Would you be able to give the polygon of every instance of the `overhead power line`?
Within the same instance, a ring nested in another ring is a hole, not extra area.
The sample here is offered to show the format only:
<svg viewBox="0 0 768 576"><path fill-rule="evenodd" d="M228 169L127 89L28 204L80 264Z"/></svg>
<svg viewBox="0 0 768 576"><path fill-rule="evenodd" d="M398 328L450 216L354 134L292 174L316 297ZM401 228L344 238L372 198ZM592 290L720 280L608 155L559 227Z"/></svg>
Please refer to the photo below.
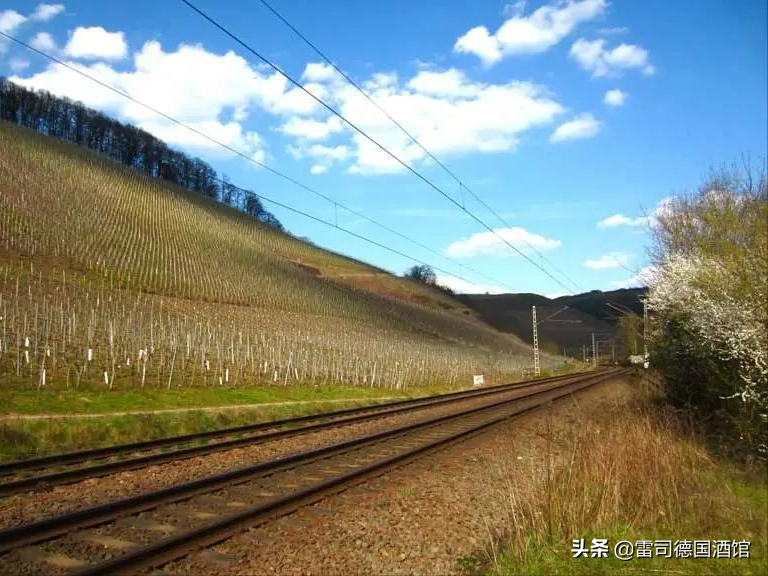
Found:
<svg viewBox="0 0 768 576"><path fill-rule="evenodd" d="M259 0L265 7L294 33L339 74L401 131L433 161L440 167L459 185L460 189L466 190L483 206L491 213L507 228L511 228L510 224L497 212L469 187L451 170L429 150L408 130L382 106L362 87L339 67L322 51L280 13L266 0ZM526 245L565 279L576 289L580 289L579 285L531 244L526 240L522 240Z"/></svg>
<svg viewBox="0 0 768 576"><path fill-rule="evenodd" d="M505 288L514 289L508 285L440 254L432 249L405 235L305 185L289 176L214 138L179 120L137 99L125 92L75 67L4 32L0 31L0 35L53 62L121 96L215 144L251 162L273 174L284 179L301 188L326 200L335 206L340 207L390 232L456 264ZM352 236L418 263L429 266L433 269L463 281L463 277L369 238L307 213L275 200L229 183L231 185L246 194L251 195L318 222L342 231ZM215 181L226 183L222 178L215 177Z"/></svg>
<svg viewBox="0 0 768 576"><path fill-rule="evenodd" d="M567 306L563 306L563 307L546 318L538 322L538 324L540 324L549 320L550 320L556 316L570 308Z"/></svg>
<svg viewBox="0 0 768 576"><path fill-rule="evenodd" d="M343 232L349 235L400 256L421 264L429 266L436 271L441 272L455 278L462 279L462 278L449 271L443 269L423 261L415 257L345 228L340 226L336 222L331 222L270 198L266 196L238 186L230 183L228 184L246 194L275 205L312 220ZM213 179L221 183L226 183L223 179L216 177Z"/></svg>
<svg viewBox="0 0 768 576"><path fill-rule="evenodd" d="M305 93L324 108L333 114L431 188L440 194L465 213L509 247L571 294L571 289L547 270L524 253L473 213L467 209L429 179L392 152L361 128L347 118L332 106L311 92L300 82L284 71L277 65L254 49L247 43L188 0L180 0L191 9L260 60L285 78L290 83Z"/></svg>

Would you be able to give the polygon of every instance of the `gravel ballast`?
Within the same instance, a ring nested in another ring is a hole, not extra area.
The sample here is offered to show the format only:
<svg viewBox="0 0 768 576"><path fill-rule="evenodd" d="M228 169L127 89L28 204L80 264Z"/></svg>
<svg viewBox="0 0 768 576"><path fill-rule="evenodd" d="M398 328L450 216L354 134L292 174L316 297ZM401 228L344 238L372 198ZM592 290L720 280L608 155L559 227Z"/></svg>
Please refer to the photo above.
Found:
<svg viewBox="0 0 768 576"><path fill-rule="evenodd" d="M73 484L41 489L0 499L0 529L6 528L122 498L246 466L288 454L312 449L346 440L356 436L373 433L432 417L436 417L460 409L467 409L491 401L486 399L469 399L450 405L423 409L313 433L225 451L85 480ZM493 400L501 400L502 396L494 396Z"/></svg>
<svg viewBox="0 0 768 576"><path fill-rule="evenodd" d="M616 379L558 402L523 418L494 428L465 442L458 444L284 517L231 538L216 546L165 566L159 572L169 574L237 575L258 574L459 574L471 557L492 552L492 534L502 533L507 521L506 512L498 503L500 462L518 462L522 465L543 468L550 439L565 434L578 423L624 401L630 390L630 379Z"/></svg>

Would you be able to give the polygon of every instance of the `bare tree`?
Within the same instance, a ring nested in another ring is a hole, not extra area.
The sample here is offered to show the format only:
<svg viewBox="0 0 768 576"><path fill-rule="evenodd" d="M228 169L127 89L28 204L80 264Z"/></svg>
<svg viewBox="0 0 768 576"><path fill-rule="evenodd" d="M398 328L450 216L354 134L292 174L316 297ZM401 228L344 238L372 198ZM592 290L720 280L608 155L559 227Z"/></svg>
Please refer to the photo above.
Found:
<svg viewBox="0 0 768 576"><path fill-rule="evenodd" d="M437 286L437 276L433 269L427 265L415 265L406 271L404 275L405 277L430 286Z"/></svg>

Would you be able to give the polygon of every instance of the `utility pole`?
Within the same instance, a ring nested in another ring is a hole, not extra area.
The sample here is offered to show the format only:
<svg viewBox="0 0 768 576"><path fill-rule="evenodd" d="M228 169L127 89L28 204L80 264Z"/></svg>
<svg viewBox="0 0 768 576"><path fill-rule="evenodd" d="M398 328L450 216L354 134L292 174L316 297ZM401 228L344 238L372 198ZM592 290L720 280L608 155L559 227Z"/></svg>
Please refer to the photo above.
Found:
<svg viewBox="0 0 768 576"><path fill-rule="evenodd" d="M593 366L596 366L596 343L595 334L596 333L592 332L592 362Z"/></svg>
<svg viewBox="0 0 768 576"><path fill-rule="evenodd" d="M540 375L539 350L538 341L537 325L536 314L536 307L532 305L532 315L533 335L534 357L534 371L535 377L539 377Z"/></svg>
<svg viewBox="0 0 768 576"><path fill-rule="evenodd" d="M582 345L583 351L583 363L585 363L586 365L587 360L586 349L586 345L584 344Z"/></svg>
<svg viewBox="0 0 768 576"><path fill-rule="evenodd" d="M612 359L612 363L615 364L615 345L612 341L611 346L611 351Z"/></svg>
<svg viewBox="0 0 768 576"><path fill-rule="evenodd" d="M532 305L533 340L534 344L534 371L536 376L540 376L540 359L538 341L538 332L537 327L539 323L543 323L549 321L571 323L581 323L581 320L551 320L563 312L570 308L567 306L563 306L562 308L551 314L542 320L537 322L536 307ZM563 353L563 359L565 362L567 355L566 349L564 346Z"/></svg>

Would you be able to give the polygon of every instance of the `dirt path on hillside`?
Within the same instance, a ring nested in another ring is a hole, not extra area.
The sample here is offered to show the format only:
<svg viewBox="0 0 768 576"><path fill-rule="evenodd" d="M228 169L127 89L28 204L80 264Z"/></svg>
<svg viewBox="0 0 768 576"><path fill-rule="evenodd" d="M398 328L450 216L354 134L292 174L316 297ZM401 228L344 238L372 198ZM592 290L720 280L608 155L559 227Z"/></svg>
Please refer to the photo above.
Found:
<svg viewBox="0 0 768 576"><path fill-rule="evenodd" d="M57 419L80 418L94 418L131 415L151 415L169 413L178 413L194 411L216 411L240 409L255 409L269 407L276 407L288 405L297 405L327 403L344 403L372 401L393 401L407 398L403 396L368 398L353 398L318 400L290 401L268 402L252 404L238 404L202 407L197 407L151 410L136 410L90 413L58 414L54 413L32 414L21 414L13 413L0 415L0 421Z"/></svg>

